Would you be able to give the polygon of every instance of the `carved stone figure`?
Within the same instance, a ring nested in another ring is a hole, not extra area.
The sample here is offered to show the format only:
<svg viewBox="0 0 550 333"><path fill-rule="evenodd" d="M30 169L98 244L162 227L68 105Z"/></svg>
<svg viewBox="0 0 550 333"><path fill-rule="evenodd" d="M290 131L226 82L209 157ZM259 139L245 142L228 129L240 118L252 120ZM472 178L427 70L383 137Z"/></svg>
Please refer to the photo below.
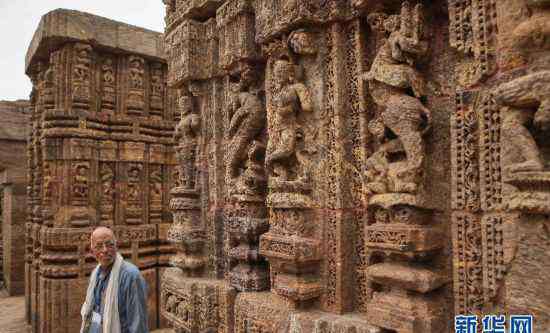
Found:
<svg viewBox="0 0 550 333"><path fill-rule="evenodd" d="M127 113L132 114L141 115L143 111L144 107L145 100L144 83L144 59L140 57L136 56L130 56L128 64L129 86L127 106Z"/></svg>
<svg viewBox="0 0 550 333"><path fill-rule="evenodd" d="M92 49L90 45L77 43L75 46L75 57L73 71L73 102L78 106L86 108L90 98L91 88L91 70L92 54L91 56Z"/></svg>
<svg viewBox="0 0 550 333"><path fill-rule="evenodd" d="M108 199L108 200L113 198L114 192L114 173L111 167L107 164L102 164L100 174L100 178L102 186L102 197Z"/></svg>
<svg viewBox="0 0 550 333"><path fill-rule="evenodd" d="M75 172L73 180L73 194L76 200L88 200L89 180L89 166L86 164L80 164L75 166Z"/></svg>
<svg viewBox="0 0 550 333"><path fill-rule="evenodd" d="M164 108L164 86L162 74L163 74L162 68L162 64L158 63L153 63L151 70L151 96L150 111L152 115L162 116Z"/></svg>
<svg viewBox="0 0 550 333"><path fill-rule="evenodd" d="M425 83L422 76L415 68L415 62L427 53L427 43L423 38L423 31L422 6L418 5L412 10L407 2L403 2L400 15L387 16L381 13L374 13L369 15L369 23L373 29L388 35L384 39L371 67L370 71L365 74L364 79L368 81L370 94L375 102L382 109L377 118L371 126L371 131L378 138L380 145L379 152L374 154L367 162L367 190L372 193L385 192L401 192L416 193L425 155L423 136L431 121L431 113L422 103L420 99L425 95ZM388 157L384 156L402 149L406 155L406 161L396 164L394 169L387 163ZM390 140L385 134L386 129L396 135L399 142L386 142Z"/></svg>
<svg viewBox="0 0 550 333"><path fill-rule="evenodd" d="M192 100L190 96L184 95L180 96L178 104L181 115L180 121L176 127L174 135L174 139L179 145L180 150L178 154L180 161L181 170L184 187L188 189L194 189L196 184L196 171L197 145L199 144L200 128L200 118L193 110Z"/></svg>
<svg viewBox="0 0 550 333"><path fill-rule="evenodd" d="M517 79L499 86L494 93L496 102L503 106L502 138L505 149L503 161L506 173L510 173L530 171L542 171L545 167L545 161L541 158L540 150L533 136L531 128L533 127L545 132L550 129L550 71L541 71Z"/></svg>
<svg viewBox="0 0 550 333"><path fill-rule="evenodd" d="M116 85L115 70L112 58L105 58L105 59L102 65L102 79L103 83L102 103L102 107L108 110L114 110L116 101Z"/></svg>
<svg viewBox="0 0 550 333"><path fill-rule="evenodd" d="M266 181L262 164L262 156L265 150L265 146L260 142L258 137L265 126L266 118L266 112L260 96L260 92L256 87L256 74L253 68L248 67L241 73L239 83L235 88L233 99L229 106L228 114L229 112L230 122L227 131L230 142L228 156L228 174L229 178L233 183L232 189L237 193L243 193L254 194L262 191L262 186Z"/></svg>
<svg viewBox="0 0 550 333"><path fill-rule="evenodd" d="M307 173L305 161L298 150L298 140L303 139L304 133L302 132L297 120L298 113L303 112L309 112L313 111L313 107L310 94L307 87L302 83L297 80L296 73L297 69L296 66L287 60L280 59L275 61L273 65L273 107L271 117L271 128L269 128L269 139L266 158L266 165L273 178L284 181L293 180L307 181Z"/></svg>

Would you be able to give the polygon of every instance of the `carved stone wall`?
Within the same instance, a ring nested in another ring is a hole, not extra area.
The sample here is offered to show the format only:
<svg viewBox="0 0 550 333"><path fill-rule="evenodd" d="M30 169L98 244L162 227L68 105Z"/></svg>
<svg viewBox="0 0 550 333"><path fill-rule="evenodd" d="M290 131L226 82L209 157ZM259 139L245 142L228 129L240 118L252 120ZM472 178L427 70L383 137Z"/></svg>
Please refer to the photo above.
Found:
<svg viewBox="0 0 550 333"><path fill-rule="evenodd" d="M451 45L459 51L460 59L457 69L456 108L452 123L453 147L453 228L455 313L481 313L532 314L535 318L534 329L544 331L550 329L548 297L544 294L549 280L546 273L548 260L541 253L542 249L548 249L548 218L547 145L548 118L544 93L548 88L547 77L549 48L546 41L550 2L546 1L507 0L503 1L453 1L449 3L450 19ZM524 275L534 267L538 269L536 284Z"/></svg>
<svg viewBox="0 0 550 333"><path fill-rule="evenodd" d="M369 91L371 67L386 38L385 33L376 34L367 21L371 9L383 16L400 13L402 6L394 4L372 8L356 1L328 1L322 4L304 1L165 1L167 12L165 38L169 56L169 85L179 91L181 113L178 140L179 178L172 192L179 197L170 205L177 216L171 238L180 250L163 279L163 311L176 328L198 332L202 321L182 315L193 312L199 318L212 315L202 303L192 303L205 289L213 300L222 295L228 301L214 312L218 320L211 319L214 331L247 331L251 329L269 332L294 325L303 329L332 330L327 324L335 320L347 327L378 333L369 316L385 318L385 314L368 314L369 304L384 282L375 286L373 279L384 280L385 270L397 265L411 281L397 281L397 285L411 283L426 294L438 288L433 294L409 298L443 299L451 272L446 256L438 256L435 250L450 249L442 238L441 246L412 255L420 257L429 252L433 258L418 281L413 277L417 272L390 262L381 266L378 273L367 269L380 258L367 227L375 222L370 220L368 178L376 161L370 158L381 146L371 128L376 116L385 105L375 105ZM445 218L450 216L449 203L450 191L444 181L421 184L421 170L442 180L449 177L434 163L443 156L449 144L444 134L449 125L450 87L439 87L447 83L443 72L452 60L448 48L435 51L419 65L419 70L432 81L436 88L413 102L419 113L433 108L432 136L437 143L426 143L426 158L407 173L420 194L411 194L422 212L430 210L429 222L420 220L395 231L410 239L412 248L422 238L441 235ZM448 23L426 21L426 34L419 43L442 43L434 36L443 36ZM418 24L422 17L446 12L442 4L429 6L410 25ZM400 163L409 152L397 147L391 158ZM432 315L434 333L445 320L439 312ZM391 246L392 236L373 229L382 243ZM414 307L407 320L414 322L426 313ZM419 332L426 327L410 323L408 331ZM442 312L451 303L444 299L437 304ZM425 287L422 281L433 277L438 281ZM441 197L430 196L431 191L441 191ZM425 228L416 224L435 224Z"/></svg>
<svg viewBox="0 0 550 333"><path fill-rule="evenodd" d="M161 34L84 13L58 9L43 17L28 51L26 71L33 83L31 125L28 149L28 214L26 247L26 292L27 318L34 332L75 332L80 328L80 309L84 298L90 272L96 264L89 251L89 237L93 228L100 225L112 228L115 232L122 255L139 267L148 285L149 325L151 329L164 325L159 313L160 294L157 282L175 249L168 243L168 228L173 220L168 206L176 163L172 138L175 126L174 103L170 89L166 88L167 68L161 49Z"/></svg>
<svg viewBox="0 0 550 333"><path fill-rule="evenodd" d="M451 332L454 314L533 313L540 317L534 325L539 329L547 329L547 301L541 301L534 294L545 295L543 282L522 283L522 264L530 272L546 267L548 194L546 166L550 150L545 145L550 119L546 95L548 78L547 28L548 1L511 0L401 1L335 0L320 1L260 0L193 1L165 0L169 85L178 91L181 116L176 137L179 164L171 208L177 217L170 233L178 251L163 279L163 312L178 330L196 332L203 331L201 318L216 332L337 331L343 328L374 332ZM527 231L531 222L538 232Z"/></svg>
<svg viewBox="0 0 550 333"><path fill-rule="evenodd" d="M20 295L24 293L25 287L25 262L24 258L25 246L20 240L25 237L26 209L26 202L25 198L26 190L26 138L28 133L29 113L29 102L20 100L12 102L0 101L0 115L3 121L0 125L0 183L1 201L0 206L1 222L0 241L2 250L0 254L0 274L5 288L9 295Z"/></svg>

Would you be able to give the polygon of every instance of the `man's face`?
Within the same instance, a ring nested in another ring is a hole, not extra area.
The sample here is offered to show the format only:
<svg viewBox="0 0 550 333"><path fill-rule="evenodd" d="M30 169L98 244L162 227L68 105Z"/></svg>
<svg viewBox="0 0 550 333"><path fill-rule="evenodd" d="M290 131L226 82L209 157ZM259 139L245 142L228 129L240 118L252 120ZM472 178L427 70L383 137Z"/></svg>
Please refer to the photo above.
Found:
<svg viewBox="0 0 550 333"><path fill-rule="evenodd" d="M97 230L92 234L91 247L91 251L97 261L101 266L105 268L110 266L114 262L116 254L116 245L114 237L112 233L107 231L101 230Z"/></svg>

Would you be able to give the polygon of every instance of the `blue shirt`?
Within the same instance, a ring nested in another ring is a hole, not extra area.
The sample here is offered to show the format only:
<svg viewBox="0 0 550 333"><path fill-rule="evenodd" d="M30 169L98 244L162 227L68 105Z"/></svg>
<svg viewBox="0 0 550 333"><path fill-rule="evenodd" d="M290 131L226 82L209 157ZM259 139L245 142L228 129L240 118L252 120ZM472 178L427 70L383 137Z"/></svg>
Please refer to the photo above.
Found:
<svg viewBox="0 0 550 333"><path fill-rule="evenodd" d="M118 298L118 305L121 333L148 333L146 296L147 294L147 286L137 267L131 263L123 261L120 268ZM93 310L97 312L96 308L100 309L100 313L103 319L104 293L108 283L109 273L102 279L100 274L102 269L99 269L94 290ZM103 333L101 325L96 325L92 323L88 333Z"/></svg>

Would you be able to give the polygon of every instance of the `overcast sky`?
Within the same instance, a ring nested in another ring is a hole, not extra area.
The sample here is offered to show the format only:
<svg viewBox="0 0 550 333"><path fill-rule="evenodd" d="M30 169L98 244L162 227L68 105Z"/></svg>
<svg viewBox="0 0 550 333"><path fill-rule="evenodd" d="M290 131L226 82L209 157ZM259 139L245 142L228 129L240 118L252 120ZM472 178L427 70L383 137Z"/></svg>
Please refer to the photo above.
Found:
<svg viewBox="0 0 550 333"><path fill-rule="evenodd" d="M31 90L31 84L24 72L24 66L26 51L42 15L50 11L58 8L75 9L130 24L161 32L164 28L164 6L161 0L0 0L0 100L6 100L27 99Z"/></svg>

